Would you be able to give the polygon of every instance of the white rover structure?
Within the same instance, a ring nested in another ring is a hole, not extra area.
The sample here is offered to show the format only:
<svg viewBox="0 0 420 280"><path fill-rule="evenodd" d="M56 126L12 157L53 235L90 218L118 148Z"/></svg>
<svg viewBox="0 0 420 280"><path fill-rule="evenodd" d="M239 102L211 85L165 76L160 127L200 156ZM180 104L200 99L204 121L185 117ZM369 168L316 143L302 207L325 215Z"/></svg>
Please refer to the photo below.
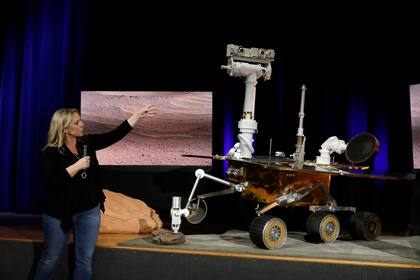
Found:
<svg viewBox="0 0 420 280"><path fill-rule="evenodd" d="M257 129L257 123L254 118L257 79L269 80L271 76L271 63L274 59L274 49L246 48L235 45L227 45L228 64L222 67L230 76L243 78L245 82L245 97L242 117L238 124L239 132L238 141L225 156L214 155L214 159L229 161L228 181L205 173L201 168L195 171L196 179L185 206L181 206L181 197L173 197L171 213L172 220L171 225L173 233L178 233L183 216L191 223L198 224L205 218L207 211L206 198L238 192L243 198L257 201L264 206L256 211L256 217L251 224L249 230L250 238L255 245L261 248L270 249L280 248L285 242L287 237L287 227L281 218L265 214L271 209L278 206L306 206L313 212L306 221L307 234L313 240L324 242L334 242L340 233L340 221L334 213L338 211L349 211L353 213L350 219L352 237L358 239L373 240L381 233L381 222L377 215L370 212L358 211L353 207L340 207L329 193L331 176L343 176L387 179L387 177L352 172L355 168L360 170L368 168L352 165L343 165L331 163L330 154L345 152L348 160L352 163L362 163L373 157L379 150L379 141L371 133L361 133L346 143L334 136L329 138L321 145L320 154L314 162L304 160L306 139L304 135L303 124L306 88L303 84L301 91L301 101L297 134L296 149L289 159L281 152L276 152L276 156L261 157L253 157L253 136ZM204 177L227 186L225 190L195 195L199 181Z"/></svg>

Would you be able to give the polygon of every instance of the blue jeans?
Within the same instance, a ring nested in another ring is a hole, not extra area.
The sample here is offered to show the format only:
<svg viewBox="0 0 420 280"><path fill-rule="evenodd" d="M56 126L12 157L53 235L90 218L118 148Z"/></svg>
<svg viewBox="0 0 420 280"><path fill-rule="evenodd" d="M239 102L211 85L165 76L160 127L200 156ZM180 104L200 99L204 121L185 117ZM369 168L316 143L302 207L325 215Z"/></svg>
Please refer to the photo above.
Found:
<svg viewBox="0 0 420 280"><path fill-rule="evenodd" d="M44 248L36 270L34 279L39 280L48 279L52 279L57 266L62 256L70 234L73 230L74 236L74 275L73 279L91 279L92 271L92 260L96 245L97 236L99 231L100 221L99 205L91 209L75 214L72 218L73 226L64 232L61 226L61 220L52 217L45 214L43 216L44 242Z"/></svg>

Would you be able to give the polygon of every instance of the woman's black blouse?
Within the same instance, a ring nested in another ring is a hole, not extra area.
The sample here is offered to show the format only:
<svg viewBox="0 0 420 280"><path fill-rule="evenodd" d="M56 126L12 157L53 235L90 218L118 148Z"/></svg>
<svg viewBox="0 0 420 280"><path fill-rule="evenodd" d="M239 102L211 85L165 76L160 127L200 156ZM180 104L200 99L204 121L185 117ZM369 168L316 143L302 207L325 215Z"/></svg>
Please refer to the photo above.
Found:
<svg viewBox="0 0 420 280"><path fill-rule="evenodd" d="M96 155L96 151L107 147L117 142L130 132L132 128L127 121L125 121L113 130L109 132L100 134L88 134L79 139L77 143L78 155L73 154L66 145L60 148L54 147L46 147L43 151L43 177L47 187L47 195L44 213L55 218L65 220L70 219L73 215L90 209L101 203L101 208L104 212L104 204L105 197L98 179L98 161ZM85 170L87 176L84 180L81 176L83 169L72 177L67 173L66 168L78 161L83 155L83 149L86 144L87 148L87 153L90 157L90 167Z"/></svg>

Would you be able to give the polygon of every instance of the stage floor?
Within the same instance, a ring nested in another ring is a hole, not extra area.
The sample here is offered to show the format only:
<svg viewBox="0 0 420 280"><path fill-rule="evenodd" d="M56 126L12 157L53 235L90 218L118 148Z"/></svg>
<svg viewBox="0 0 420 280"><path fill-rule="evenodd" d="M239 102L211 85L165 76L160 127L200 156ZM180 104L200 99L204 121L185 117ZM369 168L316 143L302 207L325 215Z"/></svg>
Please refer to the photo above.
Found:
<svg viewBox="0 0 420 280"><path fill-rule="evenodd" d="M340 238L333 243L326 244L322 243L316 244L305 241L303 232L289 232L285 245L281 248L274 250L267 250L258 248L250 241L247 231L230 230L222 234L196 234L186 235L186 243L179 245L159 245L151 242L151 235L133 234L102 234L98 235L97 247L108 248L189 254L202 254L206 255L279 260L285 260L320 263L343 264L374 266L408 268L420 269L420 236L407 236L403 234L384 234L374 241L358 241ZM0 213L0 239L28 242L42 242L42 228L39 215L13 215L6 213Z"/></svg>
<svg viewBox="0 0 420 280"><path fill-rule="evenodd" d="M179 245L160 245L152 243L151 237L147 236L138 238L131 240L117 243L122 246L134 247L146 249L163 249L182 252L189 251L196 253L200 252L215 253L221 253L245 257L296 260L315 262L322 262L382 266L411 267L420 268L420 236L389 236L385 235L381 236L376 241L359 241L343 239L339 239L332 243L320 243L316 244L305 241L303 232L289 232L285 245L279 249L269 250L258 248L250 241L248 232L235 230L230 230L223 234L208 234L186 235L186 243Z"/></svg>
<svg viewBox="0 0 420 280"><path fill-rule="evenodd" d="M99 234L93 265L93 279L169 279L173 280L178 279L225 280L239 279L243 280L254 279L268 280L280 278L287 279L380 279L384 280L403 279L420 279L420 236L406 236L402 234L382 234L377 241L357 241L341 239L329 244L316 244L305 242L303 232L289 232L285 245L281 249L269 250L257 248L249 239L247 231L229 230L220 234L211 234L203 233L186 235L186 243L181 245L159 245L151 243L151 235L131 234ZM40 217L31 215L15 215L0 213L0 251L8 256L0 259L0 272L1 278L13 280L31 279L42 251L42 230ZM56 273L56 279L71 279L74 246L70 243Z"/></svg>
<svg viewBox="0 0 420 280"><path fill-rule="evenodd" d="M41 218L39 215L23 214L19 214L0 212L0 239L7 240L13 240L31 242L43 242L43 237ZM99 234L97 242L97 247L117 247L119 242L121 242L145 236L144 234Z"/></svg>

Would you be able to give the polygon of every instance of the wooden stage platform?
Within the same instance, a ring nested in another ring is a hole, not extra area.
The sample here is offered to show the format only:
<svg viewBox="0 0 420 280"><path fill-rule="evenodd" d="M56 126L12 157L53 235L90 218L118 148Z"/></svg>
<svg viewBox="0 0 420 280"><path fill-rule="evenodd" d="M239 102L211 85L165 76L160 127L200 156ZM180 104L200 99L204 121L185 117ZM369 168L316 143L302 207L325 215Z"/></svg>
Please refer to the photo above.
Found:
<svg viewBox="0 0 420 280"><path fill-rule="evenodd" d="M187 247L161 246L120 246L121 243L147 236L136 234L100 234L97 243L97 249L95 254L93 279L234 279L339 279L420 279L420 248L411 248L412 262L385 261L372 259L368 261L352 260L346 260L341 257L336 257L332 254L326 257L319 253L320 257L314 257L314 252L307 256L293 256L282 254L280 248L277 254L264 254L264 250L258 253L230 250L204 250L184 249ZM0 279L31 279L38 258L42 249L42 230L38 216L15 219L0 215ZM71 279L72 248L71 241L62 263L57 271L56 279ZM203 248L208 248L209 244L203 244Z"/></svg>

